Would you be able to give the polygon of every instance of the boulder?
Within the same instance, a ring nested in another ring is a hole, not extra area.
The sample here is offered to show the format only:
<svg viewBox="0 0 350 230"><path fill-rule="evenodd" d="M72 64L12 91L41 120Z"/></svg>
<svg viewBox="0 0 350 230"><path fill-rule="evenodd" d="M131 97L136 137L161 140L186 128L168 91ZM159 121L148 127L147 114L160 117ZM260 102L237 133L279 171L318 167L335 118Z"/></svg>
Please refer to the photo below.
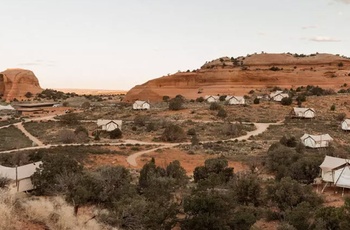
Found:
<svg viewBox="0 0 350 230"><path fill-rule="evenodd" d="M42 92L42 88L40 87L39 82L37 78L32 71L23 69L19 69L8 69L0 73L0 94L5 101L10 101L14 99L23 99L28 92L32 93L33 95Z"/></svg>

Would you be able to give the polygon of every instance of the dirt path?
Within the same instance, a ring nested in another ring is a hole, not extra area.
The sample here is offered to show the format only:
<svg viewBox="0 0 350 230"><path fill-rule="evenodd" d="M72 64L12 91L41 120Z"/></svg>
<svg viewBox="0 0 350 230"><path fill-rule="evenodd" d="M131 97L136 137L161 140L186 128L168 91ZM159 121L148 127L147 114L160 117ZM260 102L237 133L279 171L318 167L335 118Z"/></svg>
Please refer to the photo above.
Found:
<svg viewBox="0 0 350 230"><path fill-rule="evenodd" d="M43 142L42 142L37 138L35 137L31 134L24 128L23 123L19 123L15 125L21 132L25 134L25 136L26 136L32 141L34 141L32 142L36 144L34 145L40 146L44 146Z"/></svg>
<svg viewBox="0 0 350 230"><path fill-rule="evenodd" d="M24 148L4 151L1 151L0 153L9 153L19 151L27 150L42 149L60 146L101 146L107 144L114 146L124 144L129 144L152 145L159 145L159 147L148 150L137 152L127 157L126 161L127 161L129 165L136 167L137 165L137 158L147 153L152 152L158 149L172 148L180 144L189 144L189 142L177 143L164 143L146 142L128 139L118 143L114 142L110 143L92 143L82 144L78 143L68 144L54 144L44 145L40 140L33 136L24 128L22 123L16 123L15 125L29 138L39 146L37 146ZM257 135L265 132L270 125L280 125L284 121L280 121L276 123L251 123L255 125L256 129L247 133L247 134L242 136L230 139L231 140L246 140L253 135ZM50 116L41 118L42 119L54 119ZM213 141L208 141L211 142Z"/></svg>
<svg viewBox="0 0 350 230"><path fill-rule="evenodd" d="M252 123L255 125L256 129L247 133L246 135L230 139L228 140L240 140L238 141L247 140L249 137L260 134L266 131L269 126L272 125L278 125L282 124L282 121L280 121L276 123ZM137 166L137 162L136 159L141 156L147 153L154 151L158 149L167 148L171 148L177 145L182 144L189 144L189 142L184 142L182 143L173 144L163 143L159 143L163 145L163 146L149 150L135 153L127 157L127 159L126 159L129 164L135 167ZM212 141L208 141L204 143L214 142ZM145 142L145 143L150 144L150 143Z"/></svg>
<svg viewBox="0 0 350 230"><path fill-rule="evenodd" d="M138 166L137 162L136 161L137 158L147 153L155 151L159 149L170 148L174 147L175 146L179 144L168 144L155 148L148 150L135 153L127 157L126 160L127 161L129 165L136 167Z"/></svg>

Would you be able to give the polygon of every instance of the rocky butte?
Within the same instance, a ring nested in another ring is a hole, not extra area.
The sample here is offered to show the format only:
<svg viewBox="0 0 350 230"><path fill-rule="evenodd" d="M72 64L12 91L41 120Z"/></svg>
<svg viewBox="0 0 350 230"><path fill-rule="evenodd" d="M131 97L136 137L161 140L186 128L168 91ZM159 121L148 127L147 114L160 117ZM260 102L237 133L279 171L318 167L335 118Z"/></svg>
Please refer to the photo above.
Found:
<svg viewBox="0 0 350 230"><path fill-rule="evenodd" d="M300 86L313 85L337 90L344 84L350 85L350 59L343 56L328 54L313 54L309 55L285 53L279 54L260 53L236 58L223 57L206 63L199 69L191 71L179 72L172 75L160 77L134 87L126 94L125 101L131 102L138 99L142 100L159 101L165 96L173 97L180 94L189 99L195 99L202 96L207 95L227 94L228 95L245 95L251 90L258 90L276 86L289 89Z"/></svg>
<svg viewBox="0 0 350 230"><path fill-rule="evenodd" d="M40 87L39 82L37 78L32 71L23 69L19 69L8 69L0 73L0 96L6 101L10 101L14 99L20 99L24 97L26 93L31 92L29 93L36 94L42 92L42 88Z"/></svg>

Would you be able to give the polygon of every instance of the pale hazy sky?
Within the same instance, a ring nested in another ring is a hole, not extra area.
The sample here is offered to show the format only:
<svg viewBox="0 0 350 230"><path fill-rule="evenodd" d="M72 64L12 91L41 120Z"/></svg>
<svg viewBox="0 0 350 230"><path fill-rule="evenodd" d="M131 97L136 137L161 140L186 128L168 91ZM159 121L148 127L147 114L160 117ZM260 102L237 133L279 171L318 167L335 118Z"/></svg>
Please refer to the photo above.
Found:
<svg viewBox="0 0 350 230"><path fill-rule="evenodd" d="M317 52L338 54L350 56L350 0L196 0L18 0L0 0L0 71L10 68L23 68L33 70L40 82L43 88L69 88L128 89L145 81L182 70L198 68L207 61L224 56L235 57L259 52L278 53L287 52L308 54Z"/></svg>

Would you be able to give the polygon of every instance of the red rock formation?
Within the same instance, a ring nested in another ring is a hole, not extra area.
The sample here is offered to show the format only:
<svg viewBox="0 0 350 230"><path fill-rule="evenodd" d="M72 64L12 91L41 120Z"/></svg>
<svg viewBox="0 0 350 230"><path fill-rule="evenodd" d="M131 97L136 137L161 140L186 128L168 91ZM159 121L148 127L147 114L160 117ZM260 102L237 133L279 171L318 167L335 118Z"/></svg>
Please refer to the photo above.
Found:
<svg viewBox="0 0 350 230"><path fill-rule="evenodd" d="M22 99L27 92L34 94L41 93L42 89L39 84L38 80L32 71L23 69L8 69L0 73L0 94L5 101L10 101L14 99Z"/></svg>
<svg viewBox="0 0 350 230"><path fill-rule="evenodd" d="M192 72L180 72L175 74L154 79L143 84L135 86L126 94L125 101L131 102L137 99L141 100L160 101L164 95L172 97L180 94L189 99L194 99L206 95L226 94L242 96L251 90L262 89L269 87L277 86L287 88L310 85L318 85L324 88L338 89L345 83L350 86L350 59L336 55L326 54L315 54L307 56L301 56L290 54L271 54L264 53L260 54L256 54L245 57L232 58L224 57L206 63L199 69Z"/></svg>

